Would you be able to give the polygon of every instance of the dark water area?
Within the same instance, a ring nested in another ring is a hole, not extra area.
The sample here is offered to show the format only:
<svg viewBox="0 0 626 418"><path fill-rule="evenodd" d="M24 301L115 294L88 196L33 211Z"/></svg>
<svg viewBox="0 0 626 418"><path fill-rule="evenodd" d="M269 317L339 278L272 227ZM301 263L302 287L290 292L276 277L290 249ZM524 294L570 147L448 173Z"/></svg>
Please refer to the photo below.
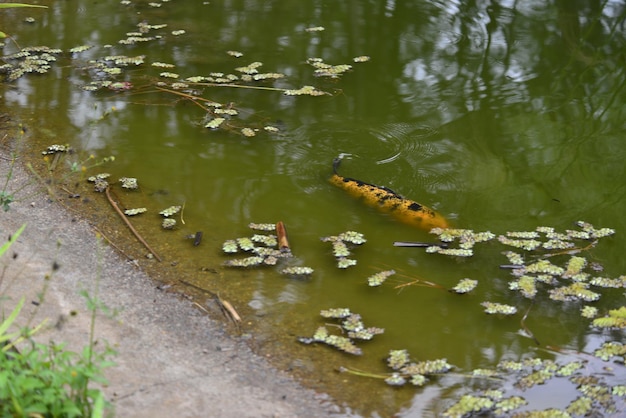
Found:
<svg viewBox="0 0 626 418"><path fill-rule="evenodd" d="M62 50L45 74L27 74L2 84L3 109L28 128L20 152L69 191L82 194L71 202L156 278L217 313L213 293L232 303L243 318L239 331L252 347L317 390L328 392L352 412L367 416L441 416L459 397L494 385L529 401L521 410L563 409L581 394L566 377L556 377L544 385L521 390L507 374L502 380L474 377L474 369L495 369L499 362L539 358L559 362L586 361L582 374L595 375L612 366L603 376L611 385L626 379L623 363L604 363L592 355L605 341L624 342L624 331L590 328L591 319L580 316L583 306L597 307L600 317L624 305L624 288L590 288L603 296L597 301L554 301L546 284L533 299L511 290L512 276L503 252L513 249L494 240L476 245L473 257L454 257L392 246L395 241L437 241L433 234L406 226L352 198L328 182L336 155L353 154L341 163L341 175L385 186L444 215L454 227L503 234L549 226L563 232L582 220L617 232L578 254L603 267L601 277L618 278L626 273L623 255L626 199L624 3L619 1L440 1L209 1L70 1L41 1L48 9L0 10L0 29L13 37L4 43L5 62L15 65L19 60L5 58L25 47L42 45ZM221 251L224 241L252 235L249 222L272 223L284 221L294 257L287 264L314 268L310 278L290 278L274 266L233 268L223 263L237 257ZM320 310L345 307L361 315L365 325L386 329L371 340L358 343L364 354L355 357L323 344L303 345L297 337L310 337L320 325L337 322L320 317ZM443 359L455 367L448 373L430 376L426 386L388 386L382 379L337 372L341 367L386 377L388 351L406 349L414 362ZM164 260L149 259L105 200L84 178L102 172L139 179L139 190L128 191L112 183L111 189L123 208L147 207L148 212L129 220ZM368 241L351 251L357 265L341 270L325 237L352 230L362 233ZM56 173L49 174L40 154L50 144L70 144L77 152L61 157ZM163 230L159 211L173 205L185 206L174 230ZM316 76L311 57L332 65L350 65L352 69L329 76ZM497 302L517 307L516 315L486 315L481 302ZM119 65L119 74L107 75L97 63L116 68L111 56L142 57L140 64ZM256 61L258 74L279 73L283 77L246 81L243 68ZM448 291L466 277L478 281L477 288L465 296ZM379 287L368 287L367 277L392 268L397 273ZM84 90L93 81L128 83L115 89ZM288 94L308 84L330 94L316 96ZM197 247L186 236L202 230L203 242ZM238 115L216 115L214 102ZM216 130L204 126L219 117L226 118ZM96 167L90 165L110 155L116 160ZM549 260L566 264L568 253ZM69 52L82 44L93 47L82 52ZM529 262L537 253L521 251ZM609 407L594 406L610 415Z"/></svg>

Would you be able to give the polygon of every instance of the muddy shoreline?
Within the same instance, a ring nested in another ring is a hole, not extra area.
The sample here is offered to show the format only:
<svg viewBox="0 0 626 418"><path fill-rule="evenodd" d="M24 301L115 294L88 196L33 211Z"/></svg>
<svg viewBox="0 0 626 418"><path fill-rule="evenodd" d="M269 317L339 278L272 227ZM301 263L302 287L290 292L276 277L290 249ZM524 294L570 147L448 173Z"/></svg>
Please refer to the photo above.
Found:
<svg viewBox="0 0 626 418"><path fill-rule="evenodd" d="M201 416L238 417L334 417L350 415L337 406L329 396L305 388L286 373L273 368L267 360L253 353L243 339L230 335L223 324L208 317L181 295L159 289L158 283L102 241L88 220L77 216L49 197L45 187L19 163L10 165L11 138L19 133L0 128L0 177L2 185L9 177L6 192L15 192L15 201L0 216L0 232L6 237L25 223L27 227L12 249L12 254L5 254L0 261L5 268L0 285L0 295L7 297L1 308L6 314L25 296L27 302L22 320L34 312L36 322L48 318L47 327L36 337L41 341L67 342L70 349L78 351L88 342L90 318L81 290L94 294L117 314L111 317L99 313L96 323L97 344L109 343L117 352L116 366L107 370L108 385L104 389L106 396L114 404L117 417L197 417ZM31 303L46 284L45 300L38 307Z"/></svg>

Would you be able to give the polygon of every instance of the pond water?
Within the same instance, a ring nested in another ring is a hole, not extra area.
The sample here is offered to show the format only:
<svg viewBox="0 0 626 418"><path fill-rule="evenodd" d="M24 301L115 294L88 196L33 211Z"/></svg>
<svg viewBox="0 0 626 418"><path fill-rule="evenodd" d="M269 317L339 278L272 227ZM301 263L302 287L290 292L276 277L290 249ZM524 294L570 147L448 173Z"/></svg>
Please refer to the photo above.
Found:
<svg viewBox="0 0 626 418"><path fill-rule="evenodd" d="M501 374L502 379L471 377L474 369L494 369L502 360L517 361L537 357L562 363L584 361L583 376L604 372L608 385L626 379L624 365L602 362L591 355L606 341L625 341L623 332L592 328L580 309L586 305L597 307L600 317L624 304L624 288L590 288L603 296L597 301L556 301L548 297L548 284L532 299L510 290L511 272L502 251L517 250L494 240L476 245L473 257L455 257L392 245L397 241L437 242L437 236L403 225L329 184L334 157L346 152L339 174L387 187L444 215L454 227L503 234L510 231L532 231L541 226L574 231L578 220L617 231L580 255L605 268L599 275L615 279L626 273L623 255L626 199L624 2L540 1L409 1L160 1L99 2L72 0L40 2L50 8L2 11L0 29L14 36L5 42L4 55L14 54L22 47L43 45L63 50L46 74L28 74L1 85L5 106L27 129L21 151L68 192L82 195L66 202L100 225L101 230L156 277L216 313L214 294L231 303L243 318L239 331L256 350L318 390L327 392L350 411L363 415L439 416L463 395L494 385L529 401L521 410L564 408L581 394L567 377L550 379L546 387L521 390L512 377ZM254 235L248 223L285 223L293 257L274 266L239 268L226 267L223 262L239 257L222 252L224 241ZM384 327L385 333L358 344L364 354L355 357L323 344L303 345L297 337L311 337L320 325L339 335L335 320L320 317L320 310L345 307L361 315L366 327ZM455 368L422 386L388 386L380 379L337 372L342 368L381 375L392 372L385 364L390 350L407 349L413 361L444 359ZM107 202L84 177L108 171L112 178L137 177L140 187L136 192L110 186L123 208L147 207L148 212L130 220L163 261L150 260ZM330 243L319 239L347 231L362 232L367 242L351 250L356 266L339 269ZM61 158L59 168L49 175L39 153L51 144L70 144L77 152ZM185 205L174 230L162 230L159 211L173 205ZM487 315L484 300L517 307L516 315ZM309 278L293 278L279 273L284 265L313 267ZM392 268L396 273L380 287L369 287L367 277ZM479 282L466 296L447 291L466 277ZM120 74L106 75L117 56L142 57L141 63L119 64ZM317 96L288 94L308 84L328 94ZM103 80L121 83L89 92L84 87ZM270 79L246 81L241 78L256 71ZM80 171L107 156L115 156L115 161ZM315 73L321 66L310 58L319 58L335 67ZM222 116L226 120L216 129L204 127ZM202 230L200 246L186 237ZM569 255L549 259L555 263L567 263ZM82 52L68 51L83 44L93 47ZM186 86L172 85L200 75ZM597 400L593 408L611 411ZM534 253L521 251L529 262Z"/></svg>

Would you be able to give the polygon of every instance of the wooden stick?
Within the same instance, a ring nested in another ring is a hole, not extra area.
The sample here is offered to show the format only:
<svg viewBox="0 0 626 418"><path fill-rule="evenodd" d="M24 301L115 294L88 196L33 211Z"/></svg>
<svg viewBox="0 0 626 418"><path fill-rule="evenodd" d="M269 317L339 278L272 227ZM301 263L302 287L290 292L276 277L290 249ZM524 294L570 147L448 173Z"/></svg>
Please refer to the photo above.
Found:
<svg viewBox="0 0 626 418"><path fill-rule="evenodd" d="M158 255L148 244L141 236L132 225L125 215L119 208L116 202L110 197L109 187L106 187L105 192L107 198L110 203L115 210L124 222L135 236L148 250L160 263L162 260Z"/></svg>
<svg viewBox="0 0 626 418"><path fill-rule="evenodd" d="M276 225L276 228L278 244L279 250L284 252L290 250L289 242L288 241L286 229L283 222L279 221Z"/></svg>

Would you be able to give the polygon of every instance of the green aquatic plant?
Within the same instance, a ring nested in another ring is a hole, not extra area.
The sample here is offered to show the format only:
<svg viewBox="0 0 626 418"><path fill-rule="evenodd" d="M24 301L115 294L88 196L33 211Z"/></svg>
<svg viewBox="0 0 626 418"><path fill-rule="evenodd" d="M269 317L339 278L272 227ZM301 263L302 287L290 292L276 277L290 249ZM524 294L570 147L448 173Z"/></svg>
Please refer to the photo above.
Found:
<svg viewBox="0 0 626 418"><path fill-rule="evenodd" d="M485 301L480 304L485 308L485 313L491 314L512 315L517 313L517 308L513 306L508 305L494 302Z"/></svg>
<svg viewBox="0 0 626 418"><path fill-rule="evenodd" d="M402 386L409 383L415 386L423 386L427 384L432 377L442 375L448 373L453 367L444 359L428 360L417 362L412 362L408 350L402 349L400 350L390 350L386 362L387 366L392 369L391 373L384 374L364 372L342 367L340 371L360 376L374 378L383 379L388 385L395 386Z"/></svg>
<svg viewBox="0 0 626 418"><path fill-rule="evenodd" d="M395 274L395 270L387 270L375 274L367 278L369 279L367 279L369 287L374 287L382 285L387 278Z"/></svg>
<svg viewBox="0 0 626 418"><path fill-rule="evenodd" d="M350 248L348 244L352 246L360 245L366 242L364 235L355 231L347 231L335 236L328 236L320 238L322 242L328 242L332 243L333 253L337 261L338 268L344 269L357 264L356 260L348 258L351 254Z"/></svg>
<svg viewBox="0 0 626 418"><path fill-rule="evenodd" d="M121 187L127 189L134 190L138 189L138 183L136 178L133 178L123 177L119 179L120 184L121 182Z"/></svg>
<svg viewBox="0 0 626 418"><path fill-rule="evenodd" d="M463 278L456 286L454 286L451 290L457 293L462 294L470 292L475 289L478 283L478 281L467 278Z"/></svg>
<svg viewBox="0 0 626 418"><path fill-rule="evenodd" d="M124 211L124 214L128 216L134 216L147 212L147 208L135 208L131 209L128 209Z"/></svg>
<svg viewBox="0 0 626 418"><path fill-rule="evenodd" d="M235 254L241 252L255 254L251 257L241 259L227 260L224 265L234 267L248 267L264 265L276 265L280 260L292 257L292 253L288 247L281 247L278 241L278 236L274 234L267 234L255 233L252 236L226 240L222 245L223 252L230 254ZM309 267L287 267L280 272L287 275L305 277L313 272L307 273ZM273 232L277 231L276 224L250 223L249 228L256 231L265 232Z"/></svg>
<svg viewBox="0 0 626 418"><path fill-rule="evenodd" d="M164 217L170 217L176 214L181 211L182 206L178 205L174 205L176 206L171 206L167 208L160 211L159 214L163 216Z"/></svg>
<svg viewBox="0 0 626 418"><path fill-rule="evenodd" d="M370 340L376 335L384 333L384 329L375 327L365 327L359 314L353 313L347 308L330 308L319 312L321 316L328 319L336 319L339 323L338 325L342 333L344 333L348 336L331 334L325 326L320 326L316 331L312 337L299 337L298 341L304 344L322 343L353 355L362 355L362 349L355 344L355 340Z"/></svg>
<svg viewBox="0 0 626 418"><path fill-rule="evenodd" d="M592 321L592 326L599 328L618 329L626 329L626 306L619 307L621 308L609 310L608 315L603 317L597 318Z"/></svg>

